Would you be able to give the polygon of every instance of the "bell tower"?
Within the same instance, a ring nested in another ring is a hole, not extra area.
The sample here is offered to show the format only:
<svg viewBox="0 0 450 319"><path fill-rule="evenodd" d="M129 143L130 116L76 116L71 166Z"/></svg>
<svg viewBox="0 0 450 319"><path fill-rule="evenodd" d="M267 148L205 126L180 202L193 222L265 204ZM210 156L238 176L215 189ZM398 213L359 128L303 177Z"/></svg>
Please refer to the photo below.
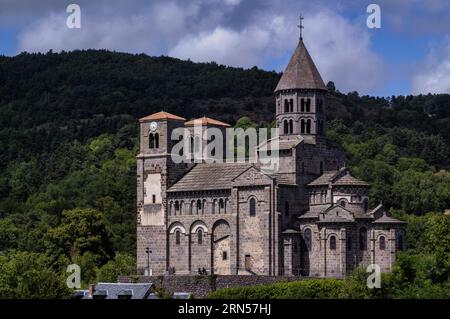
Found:
<svg viewBox="0 0 450 319"><path fill-rule="evenodd" d="M314 144L324 141L325 133L325 117L327 89L304 43L300 32L300 37L299 42L275 90L276 102L276 122L279 129L279 134L281 139L288 139L295 136L300 135L304 138L305 142ZM300 30L304 29L302 23L299 24Z"/></svg>

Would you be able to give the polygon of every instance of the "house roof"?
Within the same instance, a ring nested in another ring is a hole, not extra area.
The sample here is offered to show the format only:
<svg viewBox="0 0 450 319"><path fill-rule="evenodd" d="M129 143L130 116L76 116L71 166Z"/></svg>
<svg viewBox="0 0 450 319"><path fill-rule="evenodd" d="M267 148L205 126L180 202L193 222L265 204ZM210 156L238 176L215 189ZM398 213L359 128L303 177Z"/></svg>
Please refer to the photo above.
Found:
<svg viewBox="0 0 450 319"><path fill-rule="evenodd" d="M204 117L196 119L191 120L185 123L185 126L191 126L198 125L207 126L205 125L220 126L228 127L232 126L228 124L205 116Z"/></svg>
<svg viewBox="0 0 450 319"><path fill-rule="evenodd" d="M341 186L365 186L369 187L371 185L366 182L353 176L349 172L347 168L343 168L337 171L327 171L317 178L308 184L308 186L323 186L331 184Z"/></svg>
<svg viewBox="0 0 450 319"><path fill-rule="evenodd" d="M231 189L233 179L249 168L254 165L247 163L200 163L195 166L167 191L169 192L186 191L214 190L219 189Z"/></svg>
<svg viewBox="0 0 450 319"><path fill-rule="evenodd" d="M292 56L275 90L276 91L294 89L314 89L327 90L327 89L311 57L302 40L300 40L297 47Z"/></svg>
<svg viewBox="0 0 450 319"><path fill-rule="evenodd" d="M105 299L117 299L121 296L130 295L131 293L131 299L145 299L151 293L152 283L98 283L95 288L94 296L105 296Z"/></svg>
<svg viewBox="0 0 450 319"><path fill-rule="evenodd" d="M164 111L160 111L160 112L155 113L142 118L138 121L143 122L158 120L163 120L170 119L168 120L186 121L186 119L181 117Z"/></svg>

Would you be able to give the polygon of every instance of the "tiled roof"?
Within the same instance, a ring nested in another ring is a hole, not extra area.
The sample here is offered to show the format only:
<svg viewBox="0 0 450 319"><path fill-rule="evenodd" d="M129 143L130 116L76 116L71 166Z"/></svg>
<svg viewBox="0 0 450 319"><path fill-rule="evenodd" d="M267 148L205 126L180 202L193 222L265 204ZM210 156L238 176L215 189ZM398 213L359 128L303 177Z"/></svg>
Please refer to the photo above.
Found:
<svg viewBox="0 0 450 319"><path fill-rule="evenodd" d="M186 119L176 115L163 111L162 111L147 116L142 118L138 121L143 122L158 120L166 119L182 121L186 121Z"/></svg>
<svg viewBox="0 0 450 319"><path fill-rule="evenodd" d="M175 184L168 190L169 192L184 191L216 190L217 189L230 189L233 179L252 166L252 164L246 163L200 163L195 166L187 173Z"/></svg>
<svg viewBox="0 0 450 319"><path fill-rule="evenodd" d="M351 223L355 221L346 218L340 217L329 217L322 220L317 221L317 223Z"/></svg>
<svg viewBox="0 0 450 319"><path fill-rule="evenodd" d="M322 186L330 184L334 185L345 186L371 186L368 183L351 175L346 168L342 168L341 170L337 171L327 171L317 178L308 184L308 186Z"/></svg>
<svg viewBox="0 0 450 319"><path fill-rule="evenodd" d="M230 125L226 123L204 116L204 117L197 119L191 120L185 123L185 126L189 126L200 125L204 126L205 125L219 126L230 127Z"/></svg>
<svg viewBox="0 0 450 319"><path fill-rule="evenodd" d="M275 90L276 91L292 89L316 89L327 90L327 89L315 65L302 40L300 40L298 45L287 66Z"/></svg>
<svg viewBox="0 0 450 319"><path fill-rule="evenodd" d="M394 223L395 224L404 224L405 222L386 215L387 214L383 214L381 217L373 221L373 223L377 223L390 224Z"/></svg>
<svg viewBox="0 0 450 319"><path fill-rule="evenodd" d="M309 211L307 212L297 218L302 219L319 218L318 213L310 212Z"/></svg>
<svg viewBox="0 0 450 319"><path fill-rule="evenodd" d="M119 296L127 295L131 293L131 299L143 299L147 297L151 291L152 283L98 283L95 288L94 296L106 296L106 299L118 299Z"/></svg>
<svg viewBox="0 0 450 319"><path fill-rule="evenodd" d="M292 180L290 176L286 176L286 174L274 174L270 176L276 179L277 184L284 185L298 185L294 182L292 182Z"/></svg>

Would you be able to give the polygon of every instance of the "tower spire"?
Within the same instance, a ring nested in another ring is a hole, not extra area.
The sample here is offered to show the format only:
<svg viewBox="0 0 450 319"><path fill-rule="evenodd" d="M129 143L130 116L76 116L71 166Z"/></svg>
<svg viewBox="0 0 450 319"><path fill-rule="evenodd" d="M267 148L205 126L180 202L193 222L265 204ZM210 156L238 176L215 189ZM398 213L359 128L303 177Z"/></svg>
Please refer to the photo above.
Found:
<svg viewBox="0 0 450 319"><path fill-rule="evenodd" d="M304 28L303 23L304 17L300 14L299 18L300 22L298 26L297 26L299 29L300 33L300 37L299 38L301 42L303 39L302 35L302 31Z"/></svg>

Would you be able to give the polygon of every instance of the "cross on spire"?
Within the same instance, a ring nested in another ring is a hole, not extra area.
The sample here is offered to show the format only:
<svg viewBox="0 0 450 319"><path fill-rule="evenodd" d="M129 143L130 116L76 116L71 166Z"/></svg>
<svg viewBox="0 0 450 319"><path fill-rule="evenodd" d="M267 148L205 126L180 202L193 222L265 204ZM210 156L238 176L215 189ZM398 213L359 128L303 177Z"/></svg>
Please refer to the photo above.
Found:
<svg viewBox="0 0 450 319"><path fill-rule="evenodd" d="M297 27L299 28L300 34L300 40L304 39L302 37L302 31L304 28L303 23L304 17L301 15L300 14L299 21L300 19L300 23Z"/></svg>

